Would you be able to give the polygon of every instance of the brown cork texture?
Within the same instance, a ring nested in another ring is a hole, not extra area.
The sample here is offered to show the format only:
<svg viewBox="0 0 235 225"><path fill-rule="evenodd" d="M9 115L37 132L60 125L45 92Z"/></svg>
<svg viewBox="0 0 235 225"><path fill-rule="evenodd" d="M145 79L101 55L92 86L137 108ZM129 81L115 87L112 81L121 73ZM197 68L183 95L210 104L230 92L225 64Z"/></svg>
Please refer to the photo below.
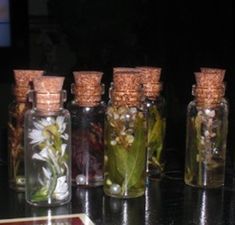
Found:
<svg viewBox="0 0 235 225"><path fill-rule="evenodd" d="M100 85L103 74L102 72L94 71L75 71L73 72L75 83L76 85L83 86L96 86Z"/></svg>
<svg viewBox="0 0 235 225"><path fill-rule="evenodd" d="M143 84L154 83L158 83L160 80L161 72L161 68L155 67L137 67L138 71L139 70L141 78L141 83Z"/></svg>
<svg viewBox="0 0 235 225"><path fill-rule="evenodd" d="M40 77L33 80L34 86L35 91L42 93L53 93L60 92L62 89L63 84L64 80L64 77L50 76L42 76L44 77Z"/></svg>
<svg viewBox="0 0 235 225"><path fill-rule="evenodd" d="M30 82L32 82L34 78L37 78L42 76L43 75L43 71L41 70L14 70L14 75L16 86L29 86L30 84Z"/></svg>
<svg viewBox="0 0 235 225"><path fill-rule="evenodd" d="M138 106L140 103L142 95L140 78L138 69L134 68L129 68L129 70L125 70L125 69L117 71L113 74L113 82L112 87L110 91L110 96L112 99L113 104L117 106Z"/></svg>
<svg viewBox="0 0 235 225"><path fill-rule="evenodd" d="M41 111L52 112L59 110L61 106L62 96L62 89L64 78L65 77L47 76L43 76L45 77L40 77L33 80L34 86L34 88L36 92L36 108Z"/></svg>
<svg viewBox="0 0 235 225"><path fill-rule="evenodd" d="M118 106L139 106L142 97L141 92L136 91L130 92L132 91L127 92L123 91L118 91L112 90L111 94L112 100L113 105Z"/></svg>
<svg viewBox="0 0 235 225"><path fill-rule="evenodd" d="M17 102L26 102L27 100L27 95L29 91L32 87L32 80L35 78L40 77L43 75L43 71L39 70L14 70L14 74L15 84L13 91L13 93L15 96Z"/></svg>
<svg viewBox="0 0 235 225"><path fill-rule="evenodd" d="M202 73L218 73L223 75L224 77L226 70L225 69L213 68L205 67L201 67L200 69Z"/></svg>
<svg viewBox="0 0 235 225"><path fill-rule="evenodd" d="M203 107L215 107L219 105L225 93L225 86L223 82L224 76L224 72L214 72L210 70L204 70L204 72L195 73L196 85L197 86L193 86L193 94L195 95L196 99L197 105Z"/></svg>
<svg viewBox="0 0 235 225"><path fill-rule="evenodd" d="M214 73L204 72L205 73L200 72L202 73L198 72L200 73L195 73L195 77L197 85L198 86L206 87L215 86L221 86L222 82L223 84L224 74L222 73Z"/></svg>
<svg viewBox="0 0 235 225"><path fill-rule="evenodd" d="M84 107L92 107L97 106L100 102L103 91L101 83L101 81L103 74L102 72L94 71L75 71L74 73L73 71L75 83L72 88L75 96L75 101L79 106Z"/></svg>
<svg viewBox="0 0 235 225"><path fill-rule="evenodd" d="M140 80L143 86L144 94L146 97L154 99L158 96L160 95L161 87L162 89L162 84L160 83L161 69L162 68L154 67L137 67L138 71L139 69L140 76Z"/></svg>
<svg viewBox="0 0 235 225"><path fill-rule="evenodd" d="M113 69L113 73L126 72L138 72L138 69L133 67L114 67Z"/></svg>
<svg viewBox="0 0 235 225"><path fill-rule="evenodd" d="M140 78L138 70L134 71L117 72L113 74L113 86L116 90L121 91L138 91L140 88Z"/></svg>

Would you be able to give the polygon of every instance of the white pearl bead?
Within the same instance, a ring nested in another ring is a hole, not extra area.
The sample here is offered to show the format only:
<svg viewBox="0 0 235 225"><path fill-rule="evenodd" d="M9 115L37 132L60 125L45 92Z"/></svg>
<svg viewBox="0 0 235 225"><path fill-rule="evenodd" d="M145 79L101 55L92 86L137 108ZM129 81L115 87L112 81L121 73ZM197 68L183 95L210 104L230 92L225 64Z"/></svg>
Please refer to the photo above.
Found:
<svg viewBox="0 0 235 225"><path fill-rule="evenodd" d="M76 181L77 185L84 185L86 182L86 177L83 175L81 174L76 176Z"/></svg>
<svg viewBox="0 0 235 225"><path fill-rule="evenodd" d="M119 194L121 192L121 188L119 184L113 184L110 186L110 190L111 194Z"/></svg>

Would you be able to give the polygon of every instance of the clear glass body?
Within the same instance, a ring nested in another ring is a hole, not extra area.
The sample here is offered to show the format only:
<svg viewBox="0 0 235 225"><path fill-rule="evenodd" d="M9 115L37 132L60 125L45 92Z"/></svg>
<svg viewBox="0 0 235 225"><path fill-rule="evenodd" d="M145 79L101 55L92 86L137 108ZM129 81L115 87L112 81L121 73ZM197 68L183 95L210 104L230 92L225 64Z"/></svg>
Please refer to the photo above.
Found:
<svg viewBox="0 0 235 225"><path fill-rule="evenodd" d="M146 122L143 111L142 111L137 107L118 106L113 106L110 104L107 109L105 124L105 154L104 161L105 165L104 170L104 193L110 196L120 198L131 198L141 196L143 195L145 190L146 166Z"/></svg>
<svg viewBox="0 0 235 225"><path fill-rule="evenodd" d="M72 181L74 185L85 186L87 187L92 186L98 186L103 185L103 175L104 153L104 125L105 105L102 101L99 105L92 107L82 107L78 105L74 100L68 106L68 110L70 111L72 123Z"/></svg>
<svg viewBox="0 0 235 225"><path fill-rule="evenodd" d="M8 167L9 173L9 183L11 188L17 191L24 191L25 189L25 184L24 161L24 115L27 110L31 108L31 104L25 101L20 102L18 101L13 101L9 106L9 110L8 131L8 148L9 164L8 162L9 168Z"/></svg>
<svg viewBox="0 0 235 225"><path fill-rule="evenodd" d="M207 108L197 107L196 102L192 101L188 106L187 117L187 126L186 147L185 170L185 183L189 185L199 187L214 188L219 187L224 185L225 167L226 146L226 142L228 125L228 104L224 98L217 107L211 108Z"/></svg>
<svg viewBox="0 0 235 225"><path fill-rule="evenodd" d="M162 96L158 96L158 97L154 99L146 98L144 102L146 112L147 124L147 163L146 168L147 174L149 178L159 178L162 174L164 170L165 162L163 147L164 147L165 129L166 125L165 108L165 100Z"/></svg>
<svg viewBox="0 0 235 225"><path fill-rule="evenodd" d="M55 112L43 112L34 107L32 110L28 110L25 115L25 165L26 187L26 201L30 204L37 206L53 206L65 204L70 201L71 197L71 132L70 113L66 110L62 108Z"/></svg>

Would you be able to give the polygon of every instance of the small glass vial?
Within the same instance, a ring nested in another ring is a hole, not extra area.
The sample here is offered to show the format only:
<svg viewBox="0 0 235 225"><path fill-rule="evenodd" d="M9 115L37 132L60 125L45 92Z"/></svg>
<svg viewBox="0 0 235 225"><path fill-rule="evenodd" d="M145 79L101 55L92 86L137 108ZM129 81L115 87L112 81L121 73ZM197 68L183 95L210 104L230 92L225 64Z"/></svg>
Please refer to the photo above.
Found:
<svg viewBox="0 0 235 225"><path fill-rule="evenodd" d="M70 111L72 123L72 181L74 185L86 187L90 187L103 185L104 144L104 125L105 105L101 98L103 91L103 87L100 82L102 78L103 73L94 71L78 71L74 73L75 84L72 84L72 92L74 95L74 99L68 106L68 110Z"/></svg>
<svg viewBox="0 0 235 225"><path fill-rule="evenodd" d="M187 113L187 126L186 147L185 170L185 183L192 186L198 187L213 188L224 186L225 168L226 144L228 124L228 103L224 97L225 87L223 80L225 72L223 69L215 72L207 71L208 72L195 73L196 80L197 84L193 86L193 94L196 98L191 102L189 103Z"/></svg>
<svg viewBox="0 0 235 225"><path fill-rule="evenodd" d="M118 198L135 198L144 195L146 174L145 170L146 168L146 122L141 104L142 94L140 86L139 74L135 70L131 71L114 72L113 83L110 92L110 101L106 111L105 128L105 155L104 160L105 164L104 173L105 178L104 185L104 191L106 195Z"/></svg>
<svg viewBox="0 0 235 225"><path fill-rule="evenodd" d="M63 108L63 103L66 97L66 93L62 89L64 77L56 77L48 76L34 79L34 87L35 91L30 93L30 99L33 103L33 109L26 112L25 117L25 165L26 187L26 201L30 204L37 206L55 206L64 204L70 201L71 197L71 149L70 144L71 132L70 115L68 111Z"/></svg>
<svg viewBox="0 0 235 225"><path fill-rule="evenodd" d="M165 99L160 94L162 84L158 81L160 80L161 68L151 67L138 67L140 74L141 78L141 82L143 86L144 96L144 106L146 114L147 122L147 162L146 169L148 177L152 179L160 178L164 171L165 164L164 149L165 128L166 126L165 103Z"/></svg>
<svg viewBox="0 0 235 225"><path fill-rule="evenodd" d="M13 90L14 100L9 106L8 134L8 140L9 170L9 184L11 189L18 191L24 191L25 187L24 162L24 143L23 145L24 139L24 115L27 110L31 108L31 104L27 101L27 95L31 88L31 83L32 79L38 77L42 75L43 71L27 70L14 70L15 86L14 84Z"/></svg>

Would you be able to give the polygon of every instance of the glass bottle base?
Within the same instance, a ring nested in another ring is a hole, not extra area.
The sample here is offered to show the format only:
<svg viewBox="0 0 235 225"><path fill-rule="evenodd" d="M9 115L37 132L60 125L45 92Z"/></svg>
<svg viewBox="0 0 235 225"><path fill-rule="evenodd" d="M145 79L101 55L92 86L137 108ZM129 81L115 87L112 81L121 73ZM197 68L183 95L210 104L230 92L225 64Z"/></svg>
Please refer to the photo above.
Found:
<svg viewBox="0 0 235 225"><path fill-rule="evenodd" d="M115 194L110 192L109 189L104 188L104 192L107 196L115 198L124 199L135 198L143 196L145 194L145 190L142 190L138 192L134 191L136 192L131 192L131 191L126 194L125 193L123 194Z"/></svg>
<svg viewBox="0 0 235 225"><path fill-rule="evenodd" d="M52 200L54 201L50 203L49 201L36 202L32 202L32 201L26 199L26 202L31 205L33 206L40 207L52 207L61 206L69 203L71 199L70 197L69 199L62 201L58 201Z"/></svg>

